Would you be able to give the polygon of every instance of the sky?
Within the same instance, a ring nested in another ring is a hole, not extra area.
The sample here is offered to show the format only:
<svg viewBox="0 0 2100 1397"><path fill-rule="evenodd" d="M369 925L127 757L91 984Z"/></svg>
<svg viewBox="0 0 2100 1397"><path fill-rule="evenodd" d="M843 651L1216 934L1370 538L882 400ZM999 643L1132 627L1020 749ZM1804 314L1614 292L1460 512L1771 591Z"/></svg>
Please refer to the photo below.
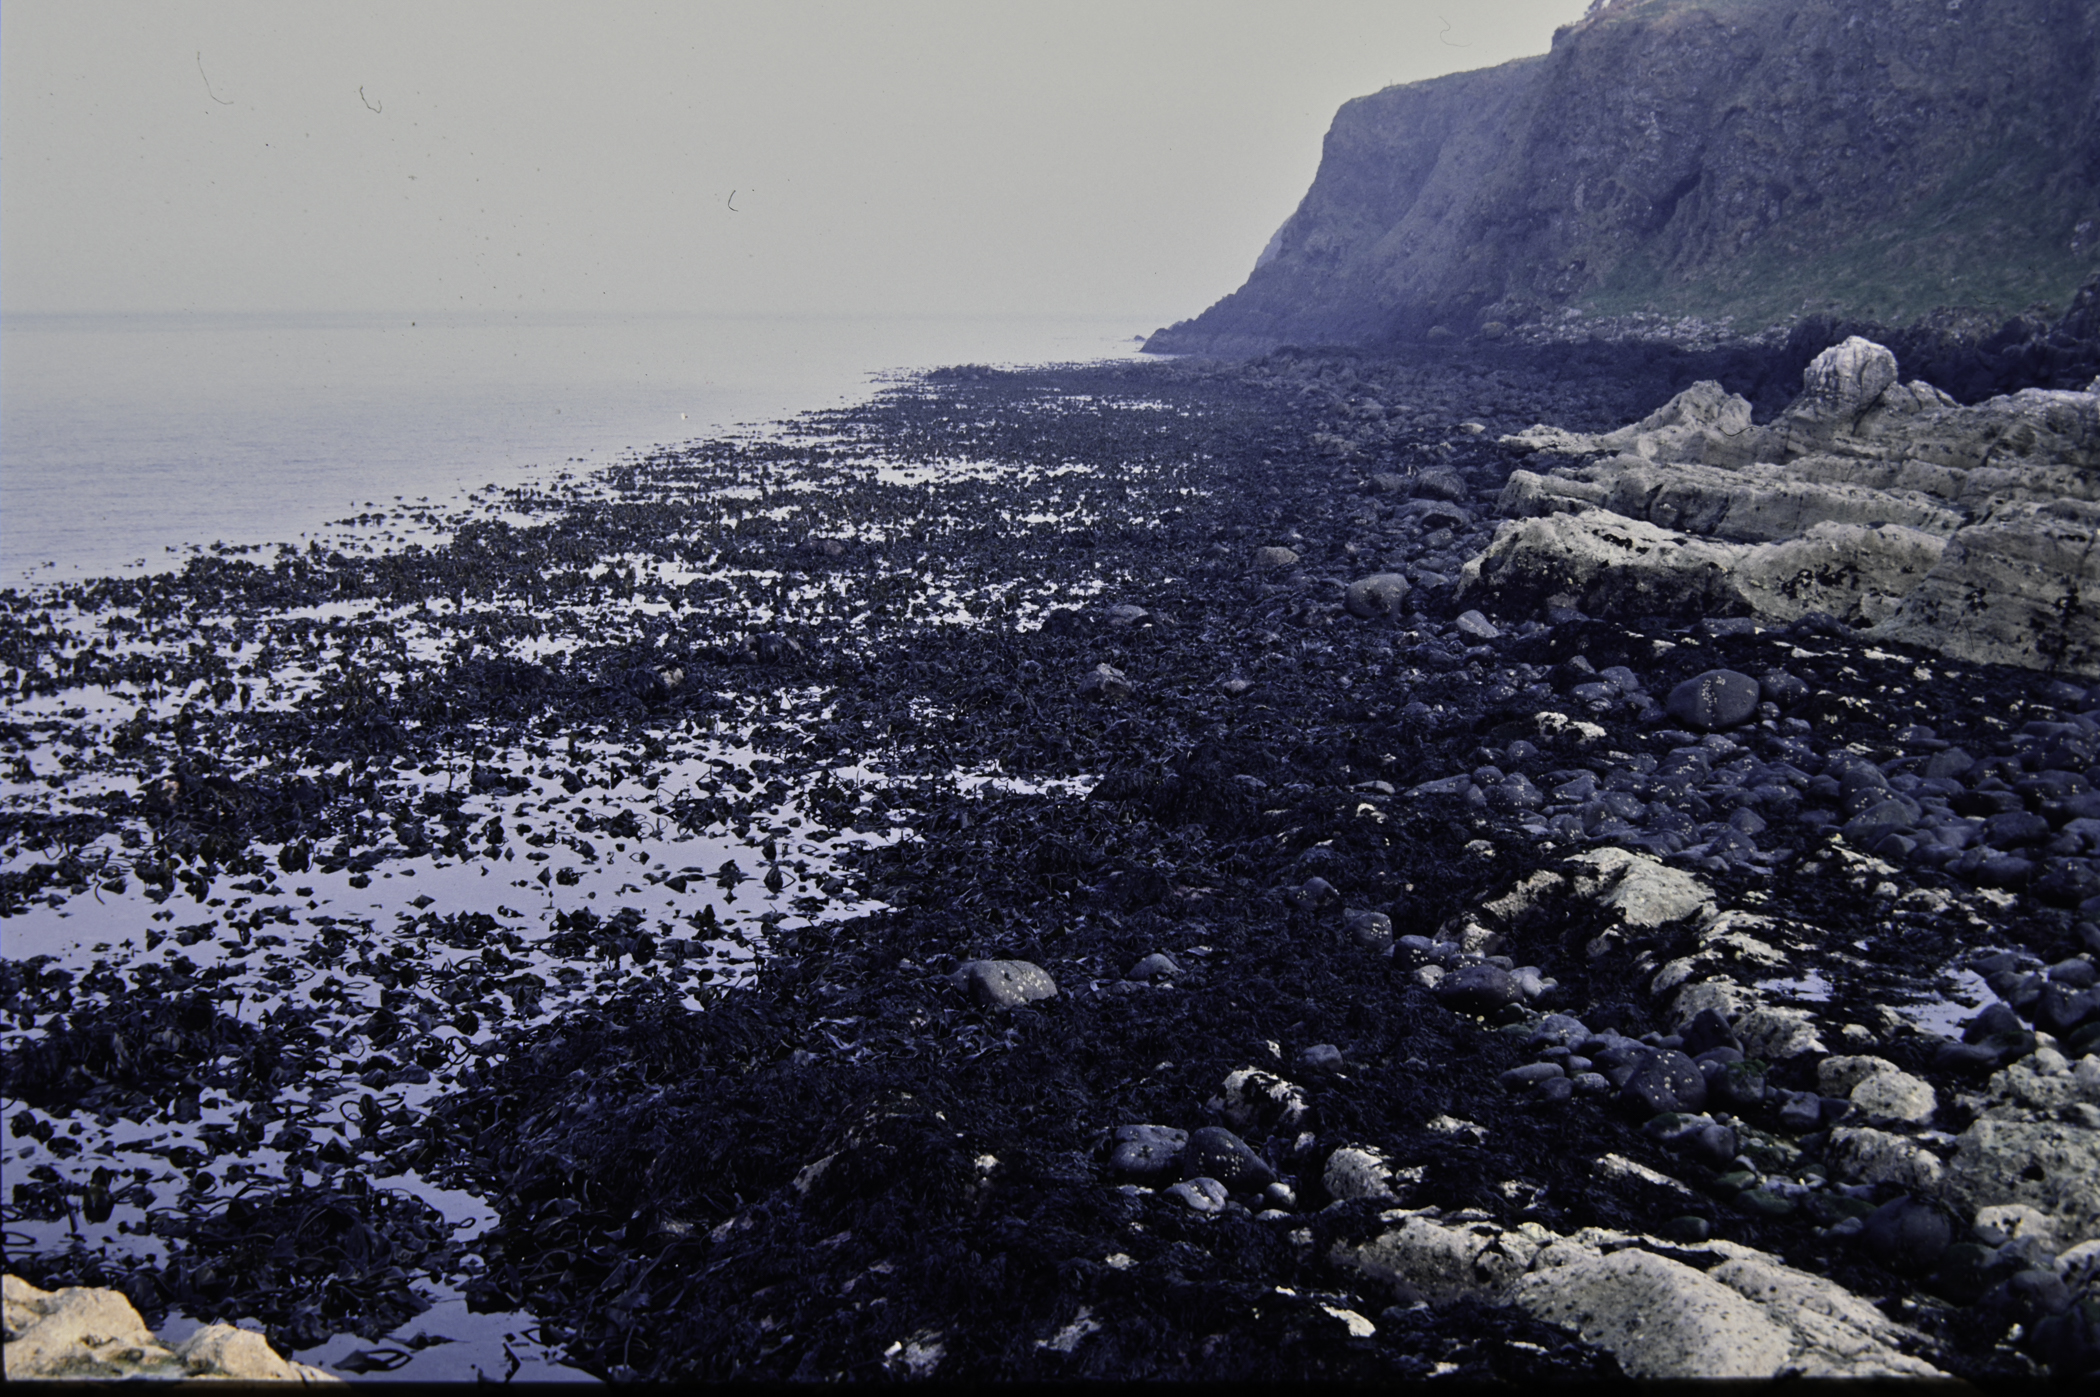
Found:
<svg viewBox="0 0 2100 1397"><path fill-rule="evenodd" d="M1198 0L928 0L647 3L100 3L96 0L8 0L0 9L0 313L110 311L380 311L1131 315L1159 325L1194 314L1237 286L1310 183L1335 108L1379 88L1543 52L1587 0Z"/></svg>

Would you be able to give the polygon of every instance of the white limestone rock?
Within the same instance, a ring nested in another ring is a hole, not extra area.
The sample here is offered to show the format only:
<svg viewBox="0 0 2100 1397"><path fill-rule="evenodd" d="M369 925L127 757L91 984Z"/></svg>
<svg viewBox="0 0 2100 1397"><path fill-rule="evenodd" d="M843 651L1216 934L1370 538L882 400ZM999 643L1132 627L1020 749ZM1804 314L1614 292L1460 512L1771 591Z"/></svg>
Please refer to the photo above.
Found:
<svg viewBox="0 0 2100 1397"><path fill-rule="evenodd" d="M2050 1221L2059 1242L2068 1246L2100 1238L2100 1131L2060 1121L1986 1118L1975 1121L1957 1140L1942 1195L1970 1214L1987 1207L2015 1203L2028 1205Z"/></svg>
<svg viewBox="0 0 2100 1397"><path fill-rule="evenodd" d="M1601 510L1503 521L1484 553L1461 569L1461 597L1492 597L1509 607L1559 593L1575 597L1583 609L1599 614L1754 614L1776 622L1790 622L1815 610L1864 624L1894 617L1906 599L1939 567L1950 544L1945 537L1906 525L1817 521L1796 538L1757 544L1723 542Z"/></svg>
<svg viewBox="0 0 2100 1397"><path fill-rule="evenodd" d="M1992 1075L1985 1098L1985 1115L2008 1119L2024 1119L2036 1112L2053 1114L2077 1103L2100 1103L2100 1061L2088 1068L2083 1060L2074 1068L2055 1051L2043 1048Z"/></svg>
<svg viewBox="0 0 2100 1397"><path fill-rule="evenodd" d="M1225 1080L1221 1096L1215 1099L1216 1107L1230 1126L1240 1133L1296 1130L1309 1111L1309 1102L1300 1086L1264 1070L1250 1066L1232 1071Z"/></svg>
<svg viewBox="0 0 2100 1397"><path fill-rule="evenodd" d="M1879 489L1848 480L1816 481L1779 465L1757 464L1736 468L1663 462L1624 454L1599 463L1545 475L1523 470L1513 471L1499 502L1504 516L1523 517L1601 509L1668 528L1734 542L1772 542L1796 537L1819 523L1902 526L1945 538L1968 522L1963 512L1919 490Z"/></svg>
<svg viewBox="0 0 2100 1397"><path fill-rule="evenodd" d="M1322 1183L1330 1197L1340 1202L1362 1198L1398 1199L1392 1163L1381 1151L1365 1146L1345 1146L1334 1150L1323 1169Z"/></svg>
<svg viewBox="0 0 2100 1397"><path fill-rule="evenodd" d="M1728 1260L1705 1274L1756 1303L1766 1317L1787 1332L1790 1352L1782 1371L1794 1372L1805 1378L1894 1376L1939 1377L1941 1372L1930 1364L1902 1352L1897 1343L1910 1336L1867 1300L1824 1278L1807 1274L1763 1259L1746 1257Z"/></svg>
<svg viewBox="0 0 2100 1397"><path fill-rule="evenodd" d="M1804 371L1802 396L1796 410L1821 415L1860 414L1872 407L1899 378L1897 362L1891 350L1860 336L1853 336L1819 353Z"/></svg>
<svg viewBox="0 0 2100 1397"><path fill-rule="evenodd" d="M1914 1139L1866 1127L1837 1127L1830 1132L1825 1161L1843 1181L1879 1184L1889 1183L1914 1193L1930 1195L1939 1192L1945 1171L1938 1157Z"/></svg>
<svg viewBox="0 0 2100 1397"><path fill-rule="evenodd" d="M1336 1246L1329 1259L1389 1284L1402 1284L1432 1303L1447 1303L1461 1299L1499 1297L1531 1267L1539 1246L1518 1233L1506 1232L1489 1222L1477 1221L1448 1226L1426 1215L1398 1215L1400 1225L1357 1247Z"/></svg>
<svg viewBox="0 0 2100 1397"><path fill-rule="evenodd" d="M206 1325L176 1347L163 1344L145 1324L127 1297L113 1289L70 1287L46 1292L11 1274L4 1277L4 1371L7 1381L67 1379L222 1379L281 1382L338 1382L336 1375L280 1357L261 1334L224 1324Z"/></svg>
<svg viewBox="0 0 2100 1397"><path fill-rule="evenodd" d="M291 1362L278 1355L262 1334L218 1322L197 1330L174 1351L191 1376L206 1376L249 1381L285 1382L342 1381L336 1376L306 1365Z"/></svg>
<svg viewBox="0 0 2100 1397"><path fill-rule="evenodd" d="M1819 610L1852 624L1876 624L1897 614L1904 603L1940 566L1950 545L1946 538L1920 529L1893 523L1871 527L1849 522L1818 522L1795 538L1747 547L1730 578L1737 593L1752 613L1772 621L1789 622Z"/></svg>
<svg viewBox="0 0 2100 1397"><path fill-rule="evenodd" d="M1648 856L1613 846L1576 855L1568 861L1579 869L1573 889L1576 896L1595 901L1617 913L1624 926L1646 929L1694 916L1706 921L1714 915L1713 891L1693 875L1671 868Z"/></svg>
<svg viewBox="0 0 2100 1397"><path fill-rule="evenodd" d="M1757 448L1765 443L1768 433L1752 425L1752 404L1712 380L1701 380L1640 421L1606 434L1580 434L1541 424L1515 435L1502 437L1502 443L1544 452L1581 456L1604 452L1623 452L1642 459L1721 462L1753 459Z"/></svg>
<svg viewBox="0 0 2100 1397"><path fill-rule="evenodd" d="M1987 521L1961 530L1949 540L1941 558L1874 633L1879 638L1922 645L1965 660L2039 667L2051 664L2078 675L2100 674L2100 625L2083 614L2100 591L2099 506L2072 499L2009 505Z"/></svg>
<svg viewBox="0 0 2100 1397"><path fill-rule="evenodd" d="M1786 1332L1751 1299L1690 1267L1643 1250L1629 1249L1583 1264L1565 1265L1536 1278L1519 1292L1517 1302L1534 1316L1575 1332L1585 1342L1611 1351L1627 1374L1637 1379L1680 1378L1765 1378L1780 1372L1793 1349Z"/></svg>
<svg viewBox="0 0 2100 1397"><path fill-rule="evenodd" d="M1721 1239L1693 1247L1718 1262L1706 1272L1647 1248L1664 1244L1595 1228L1560 1237L1533 1223L1505 1231L1476 1213L1441 1219L1431 1211L1385 1213L1392 1227L1362 1246L1335 1246L1329 1260L1439 1304L1460 1300L1516 1305L1613 1353L1627 1373L1638 1378L1772 1378L1784 1375L1939 1377L1939 1369L1902 1351L1919 1337L1887 1319L1871 1304L1832 1282L1792 1269L1766 1254Z"/></svg>
<svg viewBox="0 0 2100 1397"><path fill-rule="evenodd" d="M1919 1124L1929 1120L1938 1105L1933 1088L1923 1080L1902 1071L1886 1059L1869 1056L1833 1056L1818 1065L1819 1092L1827 1096L1846 1096L1867 1119Z"/></svg>
<svg viewBox="0 0 2100 1397"><path fill-rule="evenodd" d="M1781 1061L1828 1052L1808 1011L1787 1006L1761 1005L1746 1012L1732 1027L1746 1055L1772 1061Z"/></svg>
<svg viewBox="0 0 2100 1397"><path fill-rule="evenodd" d="M2088 1287L2100 1282L2100 1240L2081 1243L2062 1251L2055 1259L2054 1270L2073 1289L2083 1286Z"/></svg>
<svg viewBox="0 0 2100 1397"><path fill-rule="evenodd" d="M1460 592L1518 608L1561 591L1595 614L1658 612L1754 615L1786 622L1814 609L1872 629L1876 638L1913 643L1969 660L2100 676L2100 608L2088 603L2100 579L2100 397L2030 389L1965 408L1925 383L1902 384L1888 349L1856 337L1819 355L1804 374L1803 395L1767 428L1750 424L1748 403L1705 382L1641 421L1613 433L1582 435L1541 426L1504 441L1549 453L1609 459L1512 474L1500 502L1506 518L1486 552L1465 566Z"/></svg>
<svg viewBox="0 0 2100 1397"><path fill-rule="evenodd" d="M2003 1204L1977 1209L1975 1220L1977 1227L1993 1228L2016 1240L2032 1240L2053 1257L2062 1250L2053 1219L2034 1208L2023 1204Z"/></svg>
<svg viewBox="0 0 2100 1397"><path fill-rule="evenodd" d="M1744 602L1731 577L1748 546L1706 540L1602 510L1506 520L1499 525L1484 553L1463 565L1458 591L1465 600L1488 598L1517 609L1554 594L1572 597L1583 610L1596 614L1637 613L1691 613L1725 615L1740 610Z"/></svg>
<svg viewBox="0 0 2100 1397"><path fill-rule="evenodd" d="M121 1378L154 1371L175 1371L173 1351L161 1345L127 1298L113 1289L69 1287L47 1293L10 1274L5 1278L7 1335L4 1351L4 1372L8 1380L70 1378Z"/></svg>
<svg viewBox="0 0 2100 1397"><path fill-rule="evenodd" d="M1729 978L1719 975L1689 983L1680 989L1672 1001L1669 1016L1673 1029L1680 1030L1703 1011L1710 1009L1732 1025L1754 1006L1756 1001L1752 993Z"/></svg>

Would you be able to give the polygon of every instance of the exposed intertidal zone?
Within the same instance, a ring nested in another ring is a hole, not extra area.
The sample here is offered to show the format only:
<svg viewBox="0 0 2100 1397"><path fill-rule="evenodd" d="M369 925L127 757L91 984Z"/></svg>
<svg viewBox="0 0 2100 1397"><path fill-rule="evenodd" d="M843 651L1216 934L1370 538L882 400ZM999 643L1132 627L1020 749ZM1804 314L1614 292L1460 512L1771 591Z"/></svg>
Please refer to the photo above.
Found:
<svg viewBox="0 0 2100 1397"><path fill-rule="evenodd" d="M0 672L9 694L4 897L9 1270L39 1286L117 1286L148 1318L255 1319L279 1347L356 1372L403 1365L448 1339L416 1327L447 1296L514 1325L484 1371L557 1361L606 1377L1291 1377L2081 1373L2100 1360L2100 997L2094 990L2100 700L2079 684L1861 637L1834 620L1585 615L1567 598L1485 615L1458 591L1534 422L1603 433L1690 384L1642 370L1282 355L1245 364L941 371L771 432L652 451L594 477L511 494L387 548L201 556L176 574L0 595Z"/></svg>

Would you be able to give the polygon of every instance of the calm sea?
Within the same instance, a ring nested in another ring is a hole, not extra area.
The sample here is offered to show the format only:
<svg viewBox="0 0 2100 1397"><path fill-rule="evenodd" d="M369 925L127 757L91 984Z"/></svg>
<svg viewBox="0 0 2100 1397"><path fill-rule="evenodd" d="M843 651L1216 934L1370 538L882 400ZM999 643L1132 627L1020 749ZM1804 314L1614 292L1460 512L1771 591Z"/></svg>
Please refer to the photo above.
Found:
<svg viewBox="0 0 2100 1397"><path fill-rule="evenodd" d="M295 542L358 505L425 498L439 505L481 485L513 483L535 471L607 464L630 451L863 397L877 374L957 363L1040 363L1133 355L1141 326L1128 319L621 315L9 315L0 326L0 586L173 566L194 545Z"/></svg>

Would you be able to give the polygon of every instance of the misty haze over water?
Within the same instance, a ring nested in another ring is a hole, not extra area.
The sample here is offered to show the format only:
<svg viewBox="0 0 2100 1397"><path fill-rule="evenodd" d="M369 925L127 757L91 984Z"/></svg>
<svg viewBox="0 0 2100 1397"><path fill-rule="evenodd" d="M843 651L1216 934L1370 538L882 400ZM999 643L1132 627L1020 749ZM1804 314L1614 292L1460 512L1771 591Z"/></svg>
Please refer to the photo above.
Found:
<svg viewBox="0 0 2100 1397"><path fill-rule="evenodd" d="M531 472L601 466L634 449L695 438L738 423L759 423L860 395L876 374L948 363L1083 360L1135 353L1136 323L1097 317L372 314L11 315L4 326L5 386L0 408L0 579L10 584L172 566L190 545L291 543L366 505L424 498L441 505L465 490L518 481Z"/></svg>

